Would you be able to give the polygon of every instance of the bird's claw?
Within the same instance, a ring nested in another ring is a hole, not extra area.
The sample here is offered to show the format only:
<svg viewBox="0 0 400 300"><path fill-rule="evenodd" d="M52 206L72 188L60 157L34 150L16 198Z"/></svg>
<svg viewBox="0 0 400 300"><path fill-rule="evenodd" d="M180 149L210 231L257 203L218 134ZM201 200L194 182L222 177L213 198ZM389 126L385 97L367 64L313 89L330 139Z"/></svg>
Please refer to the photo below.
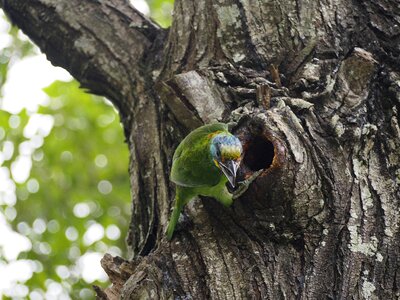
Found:
<svg viewBox="0 0 400 300"><path fill-rule="evenodd" d="M264 171L264 168L253 173L250 177L243 181L239 183L239 186L237 190L235 190L232 197L233 199L234 200L238 198L244 194L247 190L252 182Z"/></svg>

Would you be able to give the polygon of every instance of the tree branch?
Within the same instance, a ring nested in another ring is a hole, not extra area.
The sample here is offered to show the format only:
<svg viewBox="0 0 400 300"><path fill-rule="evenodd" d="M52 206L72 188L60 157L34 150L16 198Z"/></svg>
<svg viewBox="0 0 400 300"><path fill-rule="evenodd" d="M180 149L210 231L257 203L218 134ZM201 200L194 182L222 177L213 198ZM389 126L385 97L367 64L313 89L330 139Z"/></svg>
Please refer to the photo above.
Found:
<svg viewBox="0 0 400 300"><path fill-rule="evenodd" d="M107 97L127 116L131 110L136 96L132 95L133 91L144 90L144 69L149 70L155 63L146 63L147 57L153 57L152 61L157 61L154 57L157 53L156 41L164 38L166 32L149 20L123 0L101 1L85 1L73 0L69 1L41 0L26 1L22 0L3 0L0 5L13 22L20 28L34 41L53 64L65 68L86 88L93 92Z"/></svg>

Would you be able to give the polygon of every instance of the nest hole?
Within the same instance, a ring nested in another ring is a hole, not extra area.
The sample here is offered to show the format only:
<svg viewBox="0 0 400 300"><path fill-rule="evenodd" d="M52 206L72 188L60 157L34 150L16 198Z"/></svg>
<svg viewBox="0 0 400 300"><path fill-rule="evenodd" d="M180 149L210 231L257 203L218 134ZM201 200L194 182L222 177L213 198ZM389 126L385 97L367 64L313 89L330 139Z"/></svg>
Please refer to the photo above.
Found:
<svg viewBox="0 0 400 300"><path fill-rule="evenodd" d="M252 171L256 171L269 168L272 164L274 158L275 152L273 143L263 136L256 136L248 142L247 149L244 156L243 161L246 166Z"/></svg>

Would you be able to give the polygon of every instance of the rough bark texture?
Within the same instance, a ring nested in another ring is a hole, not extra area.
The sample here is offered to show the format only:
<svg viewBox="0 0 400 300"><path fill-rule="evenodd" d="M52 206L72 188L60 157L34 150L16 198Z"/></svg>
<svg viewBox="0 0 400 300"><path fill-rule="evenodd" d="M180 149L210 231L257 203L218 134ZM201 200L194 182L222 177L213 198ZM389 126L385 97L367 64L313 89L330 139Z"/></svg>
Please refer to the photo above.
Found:
<svg viewBox="0 0 400 300"><path fill-rule="evenodd" d="M168 32L155 25L121 0L99 1L3 0L2 7L12 20L32 38L53 63L68 69L86 88L110 98L120 110L131 155L130 173L132 188L132 221L127 241L132 253L131 261L105 256L102 263L114 285L105 291L97 290L99 299L400 299L400 135L400 6L397 0L322 1L276 0L206 0L192 1L176 0L172 25ZM171 242L166 241L165 232L175 191L168 178L173 151L184 135L198 126L216 120L234 123L233 130L243 141L245 152L241 172L242 179L264 168L248 191L228 209L211 199L196 199L185 210L187 217ZM271 65L280 69L281 88Z"/></svg>

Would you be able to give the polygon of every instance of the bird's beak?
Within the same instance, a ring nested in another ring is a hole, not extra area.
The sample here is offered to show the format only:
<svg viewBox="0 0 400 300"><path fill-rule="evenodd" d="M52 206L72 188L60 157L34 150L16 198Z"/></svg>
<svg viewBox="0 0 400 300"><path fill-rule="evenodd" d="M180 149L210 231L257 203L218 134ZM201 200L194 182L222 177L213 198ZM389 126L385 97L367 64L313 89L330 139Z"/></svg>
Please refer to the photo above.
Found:
<svg viewBox="0 0 400 300"><path fill-rule="evenodd" d="M229 182L233 188L235 187L235 183L237 171L240 163L232 160L228 160L230 161L226 161L225 163L219 162L220 168L224 174L227 178Z"/></svg>

